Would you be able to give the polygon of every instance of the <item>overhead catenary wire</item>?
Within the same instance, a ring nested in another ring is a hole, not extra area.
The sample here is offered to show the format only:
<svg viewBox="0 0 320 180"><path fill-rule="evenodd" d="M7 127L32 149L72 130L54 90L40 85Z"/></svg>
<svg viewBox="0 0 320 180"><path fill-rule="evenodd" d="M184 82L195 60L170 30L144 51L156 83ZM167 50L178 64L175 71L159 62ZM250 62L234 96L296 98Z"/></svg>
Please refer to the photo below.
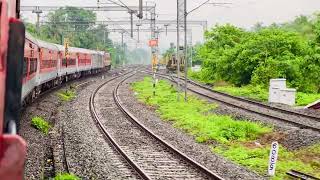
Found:
<svg viewBox="0 0 320 180"><path fill-rule="evenodd" d="M112 0L106 0L112 3L113 4L117 5L121 7L125 7L124 6ZM99 0L98 1L99 3Z"/></svg>

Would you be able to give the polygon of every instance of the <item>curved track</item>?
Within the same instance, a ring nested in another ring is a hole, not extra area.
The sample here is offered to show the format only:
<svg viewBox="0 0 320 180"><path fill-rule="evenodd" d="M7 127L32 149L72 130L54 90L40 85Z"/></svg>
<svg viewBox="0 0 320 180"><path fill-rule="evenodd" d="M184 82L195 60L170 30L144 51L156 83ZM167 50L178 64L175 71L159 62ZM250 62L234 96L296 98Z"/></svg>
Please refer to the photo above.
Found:
<svg viewBox="0 0 320 180"><path fill-rule="evenodd" d="M92 116L96 121L104 134L116 149L126 160L135 171L144 179L223 179L185 155L166 142L161 139L146 127L140 123L138 119L125 108L118 95L118 89L123 82L129 78L135 75L135 72L119 80L121 78L116 77L104 83L95 90L90 99L90 109ZM101 104L107 102L100 99L112 93L113 98L113 102L108 102L113 109L112 114L118 118L113 118L108 115L103 115L103 109ZM107 87L115 87L112 92L108 92Z"/></svg>
<svg viewBox="0 0 320 180"><path fill-rule="evenodd" d="M305 129L310 129L316 131L320 131L320 118L292 111L274 107L258 102L238 97L233 96L223 93L215 91L205 86L200 84L193 81L188 80L188 90L192 92L210 99L214 100L232 107L241 109L246 111L252 113L265 117L279 121L285 122L296 126ZM179 83L177 82L185 79L180 77L180 80L176 77L165 74L158 73L158 76L169 80L175 83ZM141 71L145 73L150 74L152 73L149 71Z"/></svg>

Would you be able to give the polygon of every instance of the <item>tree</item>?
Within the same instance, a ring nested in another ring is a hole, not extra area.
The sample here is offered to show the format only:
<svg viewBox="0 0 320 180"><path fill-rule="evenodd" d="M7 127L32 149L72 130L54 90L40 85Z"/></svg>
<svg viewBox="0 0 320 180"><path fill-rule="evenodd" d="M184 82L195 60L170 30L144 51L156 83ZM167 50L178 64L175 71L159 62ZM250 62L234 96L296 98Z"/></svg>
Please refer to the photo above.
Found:
<svg viewBox="0 0 320 180"><path fill-rule="evenodd" d="M320 48L318 43L312 43L301 34L275 25L258 30L260 31L249 32L228 24L223 26L216 26L205 34L207 41L198 49L197 53L203 61L202 69L200 77L204 78L203 81L208 82L223 80L238 86L252 84L267 87L271 78L286 78L291 86L297 88L301 91L310 92L319 92L320 76L319 77L320 67ZM306 22L304 18L300 18L297 22Z"/></svg>

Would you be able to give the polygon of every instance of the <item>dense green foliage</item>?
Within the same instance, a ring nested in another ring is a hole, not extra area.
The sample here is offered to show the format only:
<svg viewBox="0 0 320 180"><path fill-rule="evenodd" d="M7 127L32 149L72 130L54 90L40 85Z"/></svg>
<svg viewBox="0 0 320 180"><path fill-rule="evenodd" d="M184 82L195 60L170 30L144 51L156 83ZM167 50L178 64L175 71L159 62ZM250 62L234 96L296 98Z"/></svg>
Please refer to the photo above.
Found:
<svg viewBox="0 0 320 180"><path fill-rule="evenodd" d="M160 81L156 86L156 96L153 96L152 78L146 78L142 81L136 82L132 86L137 95L138 99L149 105L154 106L163 120L171 121L175 127L179 128L194 136L197 142L209 144L212 148L213 152L220 154L239 164L247 167L257 172L262 175L266 174L268 165L270 144L270 139L265 137L275 136L277 133L271 132L272 128L264 126L261 124L243 120L235 120L229 116L215 114L214 109L218 107L216 104L210 104L193 96L189 96L189 102L181 101L177 103L177 92L175 88L165 81ZM290 151L281 146L277 166L275 179L285 179L286 175L285 173L291 169L300 170L304 172L319 176L320 165L317 158L320 158L320 144L319 144L296 151Z"/></svg>
<svg viewBox="0 0 320 180"><path fill-rule="evenodd" d="M33 117L31 121L32 126L33 126L37 129L41 131L42 133L47 134L48 134L49 130L51 127L48 122L41 117Z"/></svg>
<svg viewBox="0 0 320 180"><path fill-rule="evenodd" d="M290 86L298 89L298 91L316 93L320 92L320 17L312 21L307 19L307 23L303 17L298 17L295 23L279 25L275 25L268 27L263 27L259 25L254 29L257 31L247 31L229 24L221 26L217 25L205 33L206 42L198 50L197 56L203 60L203 68L198 78L205 82L226 81L237 86L241 86L250 84L267 87L271 78L286 78ZM304 22L305 28L299 29Z"/></svg>

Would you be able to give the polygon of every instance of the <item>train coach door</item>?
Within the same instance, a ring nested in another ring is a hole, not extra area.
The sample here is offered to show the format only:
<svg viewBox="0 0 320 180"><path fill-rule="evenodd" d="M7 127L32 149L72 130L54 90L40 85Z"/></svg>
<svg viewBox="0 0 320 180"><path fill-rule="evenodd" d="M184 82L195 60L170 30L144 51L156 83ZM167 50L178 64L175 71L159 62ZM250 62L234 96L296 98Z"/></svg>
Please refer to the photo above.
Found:
<svg viewBox="0 0 320 180"><path fill-rule="evenodd" d="M22 74L23 58L24 52L25 30L23 23L15 18L19 18L19 0L0 0L0 179L6 180L17 179L23 179L23 175L26 152L26 145L24 140L16 134L16 126L19 120L21 100Z"/></svg>
<svg viewBox="0 0 320 180"><path fill-rule="evenodd" d="M0 135L2 134L3 128L4 108L5 88L5 83L6 73L5 69L6 57L7 46L8 36L8 32L7 9L7 5L4 1L0 0L0 45L1 43L0 50Z"/></svg>
<svg viewBox="0 0 320 180"><path fill-rule="evenodd" d="M21 104L22 81L23 75L23 61L24 57L25 35L25 26L19 19L13 18L17 16L14 14L9 20L9 34L7 44L8 42L7 51L7 58L5 66L6 66L5 103L4 125L3 129L5 133L11 133L15 134L17 129L16 125L19 124ZM11 4L15 1L10 1ZM10 8L15 9L15 6ZM13 10L10 11L13 13Z"/></svg>

